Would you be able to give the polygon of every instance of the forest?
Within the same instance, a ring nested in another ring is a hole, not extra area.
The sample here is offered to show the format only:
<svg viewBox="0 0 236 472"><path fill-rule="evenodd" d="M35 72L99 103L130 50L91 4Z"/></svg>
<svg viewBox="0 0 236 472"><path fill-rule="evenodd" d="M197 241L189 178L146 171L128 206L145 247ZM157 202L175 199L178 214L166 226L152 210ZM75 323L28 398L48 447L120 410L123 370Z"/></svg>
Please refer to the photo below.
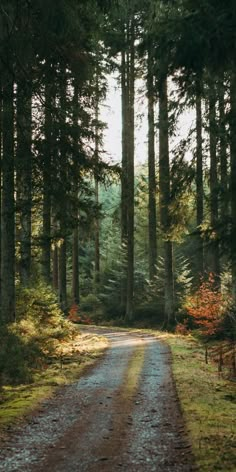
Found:
<svg viewBox="0 0 236 472"><path fill-rule="evenodd" d="M198 396L205 395L190 427L196 454L205 454L201 471L233 472L232 453L235 434L227 417L232 419L235 397L233 382L236 376L236 3L232 0L83 0L1 0L0 5L0 269L0 428L2 424L2 404L23 392L25 387L46 379L52 385L77 375L75 363L67 364L78 348L80 359L94 359L94 347L82 349L78 336L89 324L98 334L97 326L120 327L124 329L158 330L158 337L172 346L178 394L192 416ZM106 151L106 134L110 124L103 119L110 93L111 81L115 81L116 95L120 101L120 155L117 162L117 142L114 136L113 151ZM140 121L145 124L147 135L142 137L143 161L138 163L138 137ZM139 364L134 354L133 372L138 378ZM225 403L218 406L217 391ZM183 128L183 120L188 122L187 133ZM215 365L217 374L213 374L211 361ZM202 422L208 429L202 433ZM214 435L209 431L214 422Z"/></svg>
<svg viewBox="0 0 236 472"><path fill-rule="evenodd" d="M234 2L200 1L197 6L193 1L118 0L113 2L62 0L56 4L52 1L1 1L0 72L1 101L0 107L1 201L1 326L6 340L10 334L19 338L30 311L35 310L42 323L47 316L41 315L40 305L50 312L52 303L58 316L60 311L71 319L98 322L102 319L116 319L118 323L150 320L162 328L183 331L197 327L205 336L222 337L234 345L235 333L236 273L236 99L235 36L236 9ZM110 74L116 75L121 98L122 152L119 163L113 164L103 149L103 136L107 124L101 121L101 107L106 97ZM136 83L141 80L143 85L141 93L146 104L148 126L147 155L141 168L136 168L135 153L135 105L139 91ZM177 124L182 113L191 113L194 119L187 136L183 138ZM178 144L170 151L170 140L178 135Z"/></svg>

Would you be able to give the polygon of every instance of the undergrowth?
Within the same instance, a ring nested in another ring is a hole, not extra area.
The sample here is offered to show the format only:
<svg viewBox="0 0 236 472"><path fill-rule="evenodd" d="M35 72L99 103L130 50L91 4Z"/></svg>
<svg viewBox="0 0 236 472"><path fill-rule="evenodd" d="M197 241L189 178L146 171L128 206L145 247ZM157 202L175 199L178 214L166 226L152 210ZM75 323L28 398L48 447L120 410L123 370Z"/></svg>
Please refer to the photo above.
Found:
<svg viewBox="0 0 236 472"><path fill-rule="evenodd" d="M204 347L201 342L192 336L185 336L165 334L158 334L161 338L168 342L171 347L173 355L173 367L178 393L192 444L194 454L198 465L201 472L232 472L236 470L236 452L235 448L236 436L236 426L235 422L236 412L236 392L234 382L224 379L218 371L217 365L213 362L205 363L205 352Z"/></svg>
<svg viewBox="0 0 236 472"><path fill-rule="evenodd" d="M64 318L63 314L57 302L55 294L46 286L41 285L36 288L18 289L17 294L16 317L16 321L6 326L1 326L0 335L0 341L1 345L0 354L0 386L7 383L14 384L27 382L31 382L35 371L44 368L51 356L56 355L60 345L63 341L73 337L77 333L74 326Z"/></svg>

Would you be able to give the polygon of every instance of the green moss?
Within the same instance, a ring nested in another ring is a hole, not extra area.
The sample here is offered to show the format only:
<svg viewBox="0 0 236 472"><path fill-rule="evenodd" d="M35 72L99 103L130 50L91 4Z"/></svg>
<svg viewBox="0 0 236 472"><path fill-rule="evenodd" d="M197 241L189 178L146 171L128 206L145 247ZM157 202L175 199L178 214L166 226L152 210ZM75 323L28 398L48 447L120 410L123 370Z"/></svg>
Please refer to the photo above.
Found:
<svg viewBox="0 0 236 472"><path fill-rule="evenodd" d="M235 447L236 437L236 426L235 422L236 412L236 403L231 400L235 398L235 385L231 382L225 380L219 377L216 366L213 363L205 364L204 353L204 347L196 340L190 336L185 337L170 335L163 335L159 333L158 335L163 339L168 342L172 350L173 358L173 369L177 388L186 423L188 429L197 463L201 472L210 472L217 471L232 472L236 470L236 451Z"/></svg>

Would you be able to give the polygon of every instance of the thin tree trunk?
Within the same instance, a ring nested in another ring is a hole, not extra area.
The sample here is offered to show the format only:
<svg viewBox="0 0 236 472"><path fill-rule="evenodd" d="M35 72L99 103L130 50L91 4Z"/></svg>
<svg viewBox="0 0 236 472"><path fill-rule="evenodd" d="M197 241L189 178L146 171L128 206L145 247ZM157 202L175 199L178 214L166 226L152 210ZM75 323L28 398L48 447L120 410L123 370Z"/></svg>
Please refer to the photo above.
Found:
<svg viewBox="0 0 236 472"><path fill-rule="evenodd" d="M230 177L231 214L231 252L232 274L232 292L234 303L236 305L236 71L231 72L231 85L230 89L231 109L230 130L231 140L231 167L230 171L231 173Z"/></svg>
<svg viewBox="0 0 236 472"><path fill-rule="evenodd" d="M52 268L53 266L52 277L53 287L55 291L58 291L58 281L59 277L58 272L59 274L58 261L58 247L59 246L55 245L52 252Z"/></svg>
<svg viewBox="0 0 236 472"><path fill-rule="evenodd" d="M219 277L220 271L219 243L218 236L218 172L217 168L218 164L217 153L217 139L216 116L216 101L215 84L211 83L209 93L209 122L210 144L210 215L212 231L212 240L210 248L210 268L217 278Z"/></svg>
<svg viewBox="0 0 236 472"><path fill-rule="evenodd" d="M127 227L128 221L127 215L128 203L127 191L128 187L127 173L128 151L128 118L129 98L128 75L129 68L128 59L128 53L124 50L122 50L121 57L121 76L122 98L122 163L121 186L121 234L122 252L126 254L127 248L127 235L128 231ZM126 311L127 297L127 259L125 259L124 264L122 277L121 284L121 307ZM128 29L124 28L124 38L128 39L127 38L127 30Z"/></svg>
<svg viewBox="0 0 236 472"><path fill-rule="evenodd" d="M80 300L79 279L79 233L78 224L77 226L73 231L73 244L72 265L73 269L72 286L72 294L74 303L79 304Z"/></svg>
<svg viewBox="0 0 236 472"><path fill-rule="evenodd" d="M96 285L99 284L100 278L100 233L99 216L99 212L98 208L99 204L99 185L97 173L97 169L95 169L95 202L97 207L95 219L95 279ZM99 111L99 91L98 76L98 72L96 72L96 95L95 118L95 159L97 166L99 161L99 131L98 127Z"/></svg>
<svg viewBox="0 0 236 472"><path fill-rule="evenodd" d="M79 168L79 126L78 128L79 110L78 97L79 91L78 82L75 78L74 83L74 93L73 116L73 126L74 130L73 135L73 150L74 154L73 156L74 178L74 188L75 210L75 226L73 231L72 254L72 294L73 302L77 304L80 302L79 279L79 239L78 216L78 190Z"/></svg>
<svg viewBox="0 0 236 472"><path fill-rule="evenodd" d="M160 79L159 96L159 147L160 145L159 154L159 180L160 194L160 211L161 225L164 237L164 265L165 269L164 290L164 305L165 323L167 327L170 324L172 320L174 312L174 288L173 265L173 254L172 243L169 239L168 233L170 229L170 217L169 213L170 193L170 177L169 154L168 131L168 103L167 80L167 76Z"/></svg>
<svg viewBox="0 0 236 472"><path fill-rule="evenodd" d="M52 246L52 284L53 288L57 293L58 289L59 274L59 270L58 266L59 264L58 257L59 259L58 250L58 244L57 240L58 234L58 222L55 215L53 215L52 220L52 225L53 233L54 243ZM56 202L53 202L53 212L55 212L54 206Z"/></svg>
<svg viewBox="0 0 236 472"><path fill-rule="evenodd" d="M5 81L3 88L3 124L2 122L3 142L2 169L2 230L1 236L2 252L1 279L2 277L2 310L1 314L3 322L12 322L15 318L15 213L14 190L14 119L13 96L13 80L10 74Z"/></svg>
<svg viewBox="0 0 236 472"><path fill-rule="evenodd" d="M127 153L128 155L127 143L128 139L127 138L128 124L127 120L128 110L128 96L127 73L127 60L125 51L122 51L121 75L122 95L122 165L121 188L121 239L122 243L127 243Z"/></svg>
<svg viewBox="0 0 236 472"><path fill-rule="evenodd" d="M201 88L201 82L199 78L197 78L196 85L196 134L197 146L196 153L197 161L196 178L197 200L197 225L199 233L198 238L197 263L197 267L198 277L202 276L204 269L204 255L203 240L201 236L201 226L203 222L204 212L204 202L203 179L203 163L202 140L202 111Z"/></svg>
<svg viewBox="0 0 236 472"><path fill-rule="evenodd" d="M2 104L3 96L1 76L0 79L0 239L1 237L1 228L2 224L1 220L2 214L1 210L2 206L2 124L3 114L2 116L3 111L2 107L3 103ZM1 269L0 272L0 312L1 310L1 284L2 286L1 277ZM1 267L1 240L0 242L0 269ZM0 318L1 320L1 316L0 314Z"/></svg>
<svg viewBox="0 0 236 472"><path fill-rule="evenodd" d="M62 310L66 310L67 304L67 253L67 249L66 238L65 235L62 239L61 244L59 248L59 265L58 263L59 281L58 286L59 292L59 299L61 306ZM65 229L64 222L63 222L60 229L62 235L64 233Z"/></svg>
<svg viewBox="0 0 236 472"><path fill-rule="evenodd" d="M228 187L228 169L227 146L226 118L225 109L225 94L224 77L224 73L218 85L219 105L219 110L220 132L220 171L221 193L221 205L220 209L221 217L221 221L223 222L228 220L229 210Z"/></svg>
<svg viewBox="0 0 236 472"><path fill-rule="evenodd" d="M45 147L44 151L43 174L43 225L42 248L42 273L44 281L49 285L51 281L51 269L50 265L51 255L51 186L52 150L52 110L53 102L52 104L51 66L48 64L45 85Z"/></svg>
<svg viewBox="0 0 236 472"><path fill-rule="evenodd" d="M156 218L156 186L155 163L155 134L154 111L154 102L155 104L154 95L153 70L153 60L149 51L148 58L148 72L147 81L148 103L148 163L149 185L149 254L149 274L150 280L154 280L153 279L156 273L157 255Z"/></svg>
<svg viewBox="0 0 236 472"><path fill-rule="evenodd" d="M66 137L66 110L67 100L66 98L67 88L66 71L63 67L60 74L60 173L61 191L60 214L60 229L61 243L59 249L59 299L63 310L65 310L67 305L67 230L66 226L67 196L66 188L67 176L67 160Z"/></svg>
<svg viewBox="0 0 236 472"><path fill-rule="evenodd" d="M134 283L134 109L135 87L135 65L134 26L134 19L132 19L130 26L130 59L129 82L129 140L128 144L129 150L128 154L127 171L128 180L127 197L128 208L127 209L127 228L128 232L127 245L127 290L126 313L126 320L133 320L134 305L133 307Z"/></svg>
<svg viewBox="0 0 236 472"><path fill-rule="evenodd" d="M31 217L32 195L32 158L31 143L32 139L31 122L32 121L31 112L32 86L30 82L26 82L20 79L17 85L17 146L16 159L17 181L17 206L19 210L19 218L20 226L19 230L20 244L20 264L19 262L20 280L22 285L26 286L30 283L31 269Z"/></svg>

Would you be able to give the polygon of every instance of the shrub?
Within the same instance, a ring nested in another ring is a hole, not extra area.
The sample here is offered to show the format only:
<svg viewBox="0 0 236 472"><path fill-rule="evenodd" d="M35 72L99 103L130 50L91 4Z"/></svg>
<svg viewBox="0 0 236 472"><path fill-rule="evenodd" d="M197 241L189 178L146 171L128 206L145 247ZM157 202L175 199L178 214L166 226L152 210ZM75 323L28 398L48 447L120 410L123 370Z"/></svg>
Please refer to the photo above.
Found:
<svg viewBox="0 0 236 472"><path fill-rule="evenodd" d="M206 337L210 337L223 332L223 326L226 315L230 305L230 301L229 297L225 298L217 287L215 280L214 275L210 273L207 280L202 282L199 288L194 294L187 297L184 306L188 315L193 319L195 326L199 328L201 334Z"/></svg>
<svg viewBox="0 0 236 472"><path fill-rule="evenodd" d="M175 329L175 333L179 335L183 335L184 336L189 334L190 332L190 330L188 328L188 321L186 318L183 323L179 323L177 324Z"/></svg>
<svg viewBox="0 0 236 472"><path fill-rule="evenodd" d="M86 296L81 298L80 308L83 313L83 311L88 312L96 312L100 307L101 309L101 302L97 296L91 293Z"/></svg>
<svg viewBox="0 0 236 472"><path fill-rule="evenodd" d="M92 321L90 317L84 313L80 313L80 309L78 305L77 304L73 304L70 309L68 315L68 320L74 323L91 324L92 324Z"/></svg>
<svg viewBox="0 0 236 472"><path fill-rule="evenodd" d="M36 288L17 288L16 322L7 326L1 326L0 337L1 348L0 353L0 383L7 382L14 383L27 382L32 379L33 370L41 368L45 365L46 358L55 355L58 347L61 341L74 335L75 330L71 324L65 319L61 310L57 302L55 294L46 286L40 285Z"/></svg>

